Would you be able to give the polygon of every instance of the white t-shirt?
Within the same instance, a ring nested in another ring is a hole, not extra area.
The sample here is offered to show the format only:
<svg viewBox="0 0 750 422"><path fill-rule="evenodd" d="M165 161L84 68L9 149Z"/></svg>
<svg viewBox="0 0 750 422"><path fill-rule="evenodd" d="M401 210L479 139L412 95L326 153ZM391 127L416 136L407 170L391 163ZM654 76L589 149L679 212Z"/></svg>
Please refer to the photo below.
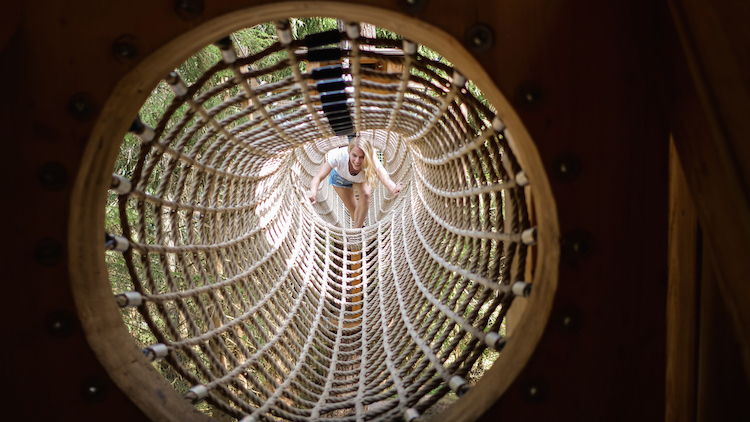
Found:
<svg viewBox="0 0 750 422"><path fill-rule="evenodd" d="M328 152L328 163L335 169L337 173L345 179L355 183L365 183L365 172L361 171L355 176L351 175L349 168L349 152L347 147L341 147ZM376 169L384 167L378 158L373 157L373 161L375 162Z"/></svg>

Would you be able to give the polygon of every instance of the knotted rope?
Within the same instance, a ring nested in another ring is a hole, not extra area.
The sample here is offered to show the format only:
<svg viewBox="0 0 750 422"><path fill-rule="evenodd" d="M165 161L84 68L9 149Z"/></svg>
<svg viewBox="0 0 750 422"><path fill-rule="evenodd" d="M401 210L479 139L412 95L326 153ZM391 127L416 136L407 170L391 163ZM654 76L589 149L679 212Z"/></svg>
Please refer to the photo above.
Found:
<svg viewBox="0 0 750 422"><path fill-rule="evenodd" d="M115 175L112 189L119 194L121 235L108 235L108 249L122 252L132 281L132 291L114 293L120 307L138 307L143 323L158 341L143 350L151 360L165 358L174 371L194 385L184 396L195 403L204 399L243 422L267 420L309 421L321 418L343 421L414 419L451 389L462 395L469 387L464 378L486 347L503 348L502 323L515 295L527 295L531 286L523 281L528 246L534 243L523 186L529 183L506 141L505 127L488 106L471 94L464 78L449 65L421 56L413 43L360 37L358 25L349 25L346 32L331 31L294 41L286 22L278 22L279 42L257 54L239 58L229 37L217 43L224 58L189 86L174 72L166 78L175 98L154 129L137 120L130 130L141 138L140 154L128 178ZM313 207L304 194L329 149L348 144L347 136L355 133L372 138L392 179L405 186L397 198L381 186L374 189L365 229L350 229L349 213L325 181ZM275 83L254 85L256 77L292 69L288 76ZM370 70L361 62L370 58L394 65L388 70ZM259 61L272 55L279 57L272 65L260 66ZM339 49L342 40L348 41L348 49Z"/></svg>

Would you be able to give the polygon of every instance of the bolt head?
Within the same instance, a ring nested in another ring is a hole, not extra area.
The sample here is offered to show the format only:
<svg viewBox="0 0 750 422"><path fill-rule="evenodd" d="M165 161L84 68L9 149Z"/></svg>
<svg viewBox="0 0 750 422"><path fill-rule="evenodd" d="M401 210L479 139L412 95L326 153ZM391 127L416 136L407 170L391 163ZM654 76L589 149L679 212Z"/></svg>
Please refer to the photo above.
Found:
<svg viewBox="0 0 750 422"><path fill-rule="evenodd" d="M60 263L63 257L63 248L60 242L52 238L44 238L39 240L35 246L34 252L34 256L38 263L46 267L52 267Z"/></svg>
<svg viewBox="0 0 750 422"><path fill-rule="evenodd" d="M554 179L560 182L566 183L570 183L577 179L582 171L582 164L579 158L574 153L564 153L556 158L551 167L551 173Z"/></svg>
<svg viewBox="0 0 750 422"><path fill-rule="evenodd" d="M98 403L104 401L108 393L107 382L104 378L97 376L90 376L83 380L80 386L80 392L85 400L91 403Z"/></svg>
<svg viewBox="0 0 750 422"><path fill-rule="evenodd" d="M425 9L427 5L427 0L401 0L400 5L407 13L414 14L418 13Z"/></svg>
<svg viewBox="0 0 750 422"><path fill-rule="evenodd" d="M203 12L205 8L204 0L175 0L175 11L182 19L187 20L193 20L199 17Z"/></svg>
<svg viewBox="0 0 750 422"><path fill-rule="evenodd" d="M576 262L589 257L593 253L594 247L594 239L588 232L580 229L569 232L564 236L561 243L561 247L563 256L569 263Z"/></svg>
<svg viewBox="0 0 750 422"><path fill-rule="evenodd" d="M70 312L63 310L57 310L48 315L46 319L46 327L48 332L55 337L62 338L68 337L74 333L76 324L76 320Z"/></svg>
<svg viewBox="0 0 750 422"><path fill-rule="evenodd" d="M518 85L516 89L514 99L518 108L527 111L535 111L541 106L543 99L543 93L539 84L533 81L525 81Z"/></svg>
<svg viewBox="0 0 750 422"><path fill-rule="evenodd" d="M534 404L542 402L547 398L549 392L549 388L546 382L543 378L536 376L531 376L521 381L519 386L522 399L527 402Z"/></svg>
<svg viewBox="0 0 750 422"><path fill-rule="evenodd" d="M67 170L64 165L58 162L49 162L42 166L38 173L39 181L44 188L50 191L60 191L66 186L68 177Z"/></svg>
<svg viewBox="0 0 750 422"><path fill-rule="evenodd" d="M122 63L128 63L138 58L142 46L139 40L132 36L128 35L123 35L115 40L112 46L112 52L116 60Z"/></svg>
<svg viewBox="0 0 750 422"><path fill-rule="evenodd" d="M85 93L77 93L68 101L68 111L74 119L80 122L86 122L91 120L95 117L97 110L93 97L89 94Z"/></svg>
<svg viewBox="0 0 750 422"><path fill-rule="evenodd" d="M555 327L565 334L571 335L580 331L584 323L584 316L582 311L578 306L571 304L565 305L555 310L551 318Z"/></svg>
<svg viewBox="0 0 750 422"><path fill-rule="evenodd" d="M493 30L489 25L481 23L477 23L468 28L465 35L466 43L468 47L473 53L478 54L484 53L491 50L495 43L495 35Z"/></svg>

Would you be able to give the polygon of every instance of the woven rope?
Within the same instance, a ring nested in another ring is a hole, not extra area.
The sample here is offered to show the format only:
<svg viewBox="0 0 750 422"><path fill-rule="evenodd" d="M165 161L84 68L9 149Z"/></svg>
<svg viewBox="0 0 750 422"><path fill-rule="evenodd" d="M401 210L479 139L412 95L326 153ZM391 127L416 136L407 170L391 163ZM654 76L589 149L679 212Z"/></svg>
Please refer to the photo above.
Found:
<svg viewBox="0 0 750 422"><path fill-rule="evenodd" d="M342 130L372 138L393 180L405 186L397 198L380 185L374 189L365 229L350 229L350 216L333 190L324 181L314 207L304 194L329 150L347 144L347 136L337 136L319 90L321 82L299 67L315 53L310 39L278 43L255 55L234 60L234 46L223 45L224 58L188 88L175 74L167 78L177 95L155 129L134 129L142 138L139 158L132 171L131 188L119 196L122 233L131 246L123 253L134 287L144 301L138 308L145 324L165 350L171 368L195 386L185 397L195 402L204 399L242 421L269 420L307 421L322 418L344 421L397 420L410 408L423 411L452 388L461 393L463 379L483 352L496 338L512 300L511 285L523 277L527 247L521 239L530 222L523 189L514 179L521 169L506 141L503 127L492 111L468 92L461 77L449 66L417 54L403 54L400 41L343 37L352 50L342 51L351 127ZM291 68L291 75L277 83L251 87L250 79ZM402 67L392 72L365 69L359 60L373 58ZM273 66L261 67L257 61L277 52L285 53ZM284 21L278 24L282 42L288 35ZM158 355L156 346L146 349L148 357ZM219 84L210 85L217 75L225 75Z"/></svg>

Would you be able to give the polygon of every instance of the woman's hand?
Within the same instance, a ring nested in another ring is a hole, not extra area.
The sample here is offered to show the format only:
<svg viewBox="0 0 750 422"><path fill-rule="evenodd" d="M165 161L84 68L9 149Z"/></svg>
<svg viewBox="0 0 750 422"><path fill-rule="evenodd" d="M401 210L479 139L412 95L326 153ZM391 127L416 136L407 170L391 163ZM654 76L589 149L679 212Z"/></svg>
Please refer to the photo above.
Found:
<svg viewBox="0 0 750 422"><path fill-rule="evenodd" d="M317 191L317 189L311 187L307 194L308 198L313 205L316 203Z"/></svg>
<svg viewBox="0 0 750 422"><path fill-rule="evenodd" d="M310 188L307 194L308 198L312 204L316 204L316 198L318 189L321 181L325 177L331 172L332 166L328 162L324 162L318 172L311 181Z"/></svg>
<svg viewBox="0 0 750 422"><path fill-rule="evenodd" d="M402 184L400 183L396 184L393 185L393 188L388 189L390 190L390 191L394 196L398 196L402 188Z"/></svg>
<svg viewBox="0 0 750 422"><path fill-rule="evenodd" d="M379 178L384 185L394 196L398 196L402 188L402 184L400 183L396 184L395 181L394 183L387 172L384 167L377 167L377 173Z"/></svg>

